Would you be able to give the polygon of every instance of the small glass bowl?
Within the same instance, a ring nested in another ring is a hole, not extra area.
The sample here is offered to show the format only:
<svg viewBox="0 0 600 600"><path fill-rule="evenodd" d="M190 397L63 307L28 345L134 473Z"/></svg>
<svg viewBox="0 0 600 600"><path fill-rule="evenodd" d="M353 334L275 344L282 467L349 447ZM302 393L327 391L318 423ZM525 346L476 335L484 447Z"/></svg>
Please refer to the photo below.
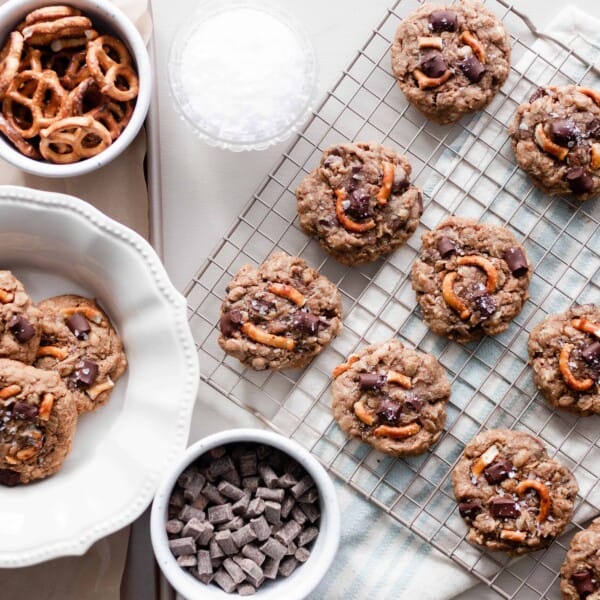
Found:
<svg viewBox="0 0 600 600"><path fill-rule="evenodd" d="M295 20L272 5L259 0L233 0L225 2L212 0L201 4L176 34L169 57L168 70L171 93L177 109L201 139L211 145L234 151L261 150L286 139L306 120L314 105L317 76L315 55L309 39Z"/></svg>

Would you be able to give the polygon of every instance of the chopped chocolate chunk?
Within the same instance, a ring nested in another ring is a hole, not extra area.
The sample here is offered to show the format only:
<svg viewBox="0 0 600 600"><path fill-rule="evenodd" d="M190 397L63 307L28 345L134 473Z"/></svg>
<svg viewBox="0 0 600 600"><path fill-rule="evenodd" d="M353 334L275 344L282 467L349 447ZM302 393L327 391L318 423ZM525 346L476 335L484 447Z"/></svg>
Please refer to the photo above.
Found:
<svg viewBox="0 0 600 600"><path fill-rule="evenodd" d="M87 339L88 335L91 330L90 324L86 318L81 314L76 312L65 320L65 323L69 329L77 339L82 340Z"/></svg>
<svg viewBox="0 0 600 600"><path fill-rule="evenodd" d="M420 65L421 71L427 76L431 78L437 78L442 76L448 69L447 64L441 52L436 50L432 50L425 53L422 58Z"/></svg>
<svg viewBox="0 0 600 600"><path fill-rule="evenodd" d="M20 483L20 473L16 472L9 469L0 469L0 484L9 487L14 487Z"/></svg>
<svg viewBox="0 0 600 600"><path fill-rule="evenodd" d="M401 411L401 406L397 403L385 397L379 404L376 410L376 413L381 422L391 425L396 425L398 421Z"/></svg>
<svg viewBox="0 0 600 600"><path fill-rule="evenodd" d="M318 332L320 321L319 317L309 312L299 310L294 313L292 320L292 324L295 329L310 335L316 335Z"/></svg>
<svg viewBox="0 0 600 600"><path fill-rule="evenodd" d="M349 200L348 205L345 209L346 214L352 218L358 220L366 219L372 216L370 205L370 196L361 190L356 190L352 192Z"/></svg>
<svg viewBox="0 0 600 600"><path fill-rule="evenodd" d="M509 459L502 459L494 462L485 468L483 472L486 479L490 484L495 485L500 483L508 477L513 468L513 465Z"/></svg>
<svg viewBox="0 0 600 600"><path fill-rule="evenodd" d="M31 339L35 334L35 329L25 317L21 315L14 315L8 323L8 328L19 343L25 343Z"/></svg>
<svg viewBox="0 0 600 600"><path fill-rule="evenodd" d="M493 517L498 518L516 518L521 512L517 503L509 498L503 497L496 497L491 500L489 504L489 510Z"/></svg>
<svg viewBox="0 0 600 600"><path fill-rule="evenodd" d="M460 515L464 518L473 518L479 514L482 510L481 500L471 500L469 501L464 501L459 503L458 507Z"/></svg>
<svg viewBox="0 0 600 600"><path fill-rule="evenodd" d="M583 347L581 351L581 355L584 361L593 366L597 366L600 365L600 341L595 341Z"/></svg>
<svg viewBox="0 0 600 600"><path fill-rule="evenodd" d="M223 567L228 573L235 583L238 584L242 583L246 578L244 573L237 563L234 562L232 558L228 558L223 561Z"/></svg>
<svg viewBox="0 0 600 600"><path fill-rule="evenodd" d="M478 83L486 72L486 68L475 56L471 55L456 63L458 67L471 83Z"/></svg>
<svg viewBox="0 0 600 600"><path fill-rule="evenodd" d="M26 420L32 420L38 416L39 410L37 406L26 403L28 402L17 401L12 408L12 412L15 417Z"/></svg>
<svg viewBox="0 0 600 600"><path fill-rule="evenodd" d="M574 586L579 594L581 598L585 598L589 595L595 592L598 587L598 583L594 583L593 573L589 570L585 570L573 574L571 578Z"/></svg>
<svg viewBox="0 0 600 600"><path fill-rule="evenodd" d="M585 194L593 189L593 178L587 173L583 167L575 167L568 170L566 176L566 180L572 192L577 195Z"/></svg>
<svg viewBox="0 0 600 600"><path fill-rule="evenodd" d="M529 103L532 103L541 98L547 95L546 89L542 87L539 87L532 95L529 99Z"/></svg>
<svg viewBox="0 0 600 600"><path fill-rule="evenodd" d="M497 304L495 300L490 294L484 293L474 298L475 309L476 309L482 319L486 319L490 317L494 314L497 309Z"/></svg>
<svg viewBox="0 0 600 600"><path fill-rule="evenodd" d="M98 375L99 369L97 363L94 362L88 359L83 359L74 373L75 384L79 387L89 387L95 382Z"/></svg>
<svg viewBox="0 0 600 600"><path fill-rule="evenodd" d="M582 134L573 121L569 119L556 119L551 121L549 127L549 134L552 141L557 144L564 147L572 148L577 142L578 137Z"/></svg>
<svg viewBox="0 0 600 600"><path fill-rule="evenodd" d="M457 31L458 25L458 17L456 12L449 10L435 10L429 15L428 24L430 30L437 33L446 31L449 32L453 32Z"/></svg>
<svg viewBox="0 0 600 600"><path fill-rule="evenodd" d="M236 331L241 327L242 321L242 315L240 311L236 309L234 309L229 312L225 313L221 316L220 323L220 329L222 334L227 337L231 337L235 331Z"/></svg>
<svg viewBox="0 0 600 600"><path fill-rule="evenodd" d="M586 135L589 137L598 137L600 134L600 119L595 118L587 124L586 131Z"/></svg>
<svg viewBox="0 0 600 600"><path fill-rule="evenodd" d="M420 412L424 404L424 402L412 393L408 392L406 395L403 405L409 409L415 412Z"/></svg>
<svg viewBox="0 0 600 600"><path fill-rule="evenodd" d="M456 244L453 240L445 236L438 241L437 245L437 249L439 253L442 258L446 258L455 253L457 249Z"/></svg>
<svg viewBox="0 0 600 600"><path fill-rule="evenodd" d="M361 373L359 376L359 386L361 390L379 390L385 384L387 380L387 376L385 374L375 373Z"/></svg>
<svg viewBox="0 0 600 600"><path fill-rule="evenodd" d="M395 171L394 176L392 187L392 194L401 194L408 189L410 184L405 172L401 167L395 167Z"/></svg>
<svg viewBox="0 0 600 600"><path fill-rule="evenodd" d="M175 535L180 534L184 526L183 522L177 519L171 519L167 521L165 528L168 534Z"/></svg>
<svg viewBox="0 0 600 600"><path fill-rule="evenodd" d="M228 593L232 593L235 589L237 585L230 576L224 569L219 569L214 575L212 581L213 581L222 588L224 592Z"/></svg>
<svg viewBox="0 0 600 600"><path fill-rule="evenodd" d="M170 540L168 543L170 549L173 555L176 557L183 555L195 554L196 550L196 543L192 537L186 537Z"/></svg>
<svg viewBox="0 0 600 600"><path fill-rule="evenodd" d="M520 247L511 247L506 250L504 258L509 268L514 276L519 277L524 276L529 270L527 259L523 251Z"/></svg>

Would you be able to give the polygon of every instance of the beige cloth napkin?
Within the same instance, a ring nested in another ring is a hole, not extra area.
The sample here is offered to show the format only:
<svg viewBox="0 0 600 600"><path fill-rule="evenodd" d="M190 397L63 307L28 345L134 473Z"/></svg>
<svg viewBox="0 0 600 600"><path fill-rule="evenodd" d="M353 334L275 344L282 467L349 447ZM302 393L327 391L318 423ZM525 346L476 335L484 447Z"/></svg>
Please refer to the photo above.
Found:
<svg viewBox="0 0 600 600"><path fill-rule="evenodd" d="M97 542L82 557L65 557L30 567L18 569L0 569L0 597L4 600L22 600L26 598L35 598L39 600L119 600L121 584L129 540L129 526ZM145 237L149 234L147 190L143 167L146 150L146 137L143 130L131 146L111 163L99 171L79 177L67 179L53 179L41 178L26 174L0 160L0 184L12 184L65 193L84 199L111 217L127 225ZM135 23L145 40L149 39L152 29L151 16L147 0L113 0Z"/></svg>

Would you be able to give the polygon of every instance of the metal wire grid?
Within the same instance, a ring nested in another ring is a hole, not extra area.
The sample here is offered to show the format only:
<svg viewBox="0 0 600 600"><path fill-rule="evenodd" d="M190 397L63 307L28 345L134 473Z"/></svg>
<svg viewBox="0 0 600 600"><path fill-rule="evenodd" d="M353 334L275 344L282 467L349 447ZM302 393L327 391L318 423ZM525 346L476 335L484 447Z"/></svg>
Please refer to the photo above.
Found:
<svg viewBox="0 0 600 600"><path fill-rule="evenodd" d="M202 379L235 403L247 409L274 428L305 445L331 471L373 503L504 596L518 599L559 597L557 575L572 534L600 512L600 433L597 417L582 419L553 410L537 395L527 364L527 339L530 329L549 313L564 310L574 302L597 302L600 265L600 203L577 205L562 199L550 199L534 189L515 164L505 130L516 108L539 84L596 83L590 58L580 58L576 39L570 48L548 43L540 50L530 48L531 34L518 13L502 0L488 0L487 6L502 18L513 36L513 68L503 90L485 112L444 129L427 121L404 100L389 70L389 48L400 19L420 5L419 0L401 0L390 9L301 133L266 179L186 290L190 322L198 349ZM451 486L451 472L466 443L480 430L493 427L520 428L540 436L554 455L574 472L581 487L572 528L549 548L512 562L504 556L480 551L465 541L466 527L457 512ZM384 260L356 268L342 267L299 229L294 192L300 180L315 167L324 148L335 143L363 139L376 140L405 152L413 167L413 181L425 190L425 210L419 230L407 245ZM408 276L420 245L420 234L451 213L509 226L523 242L534 267L529 299L522 312L503 334L463 346L433 335L421 319ZM253 372L223 354L216 342L219 311L227 283L244 263L258 264L277 248L301 256L339 286L344 306L344 332L303 371ZM436 355L453 381L445 434L435 448L420 457L399 460L371 451L369 446L347 439L330 417L330 370L358 348L396 335L405 343Z"/></svg>

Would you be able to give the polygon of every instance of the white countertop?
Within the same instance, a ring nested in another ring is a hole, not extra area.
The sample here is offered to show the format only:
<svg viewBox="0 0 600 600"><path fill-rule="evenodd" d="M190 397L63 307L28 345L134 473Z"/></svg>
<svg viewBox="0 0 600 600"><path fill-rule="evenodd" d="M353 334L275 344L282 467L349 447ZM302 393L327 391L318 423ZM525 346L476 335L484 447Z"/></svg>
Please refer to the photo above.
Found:
<svg viewBox="0 0 600 600"><path fill-rule="evenodd" d="M197 0L153 0L157 49L157 70L161 86L159 105L160 109L164 254L167 270L178 289L184 288L281 154L290 144L289 140L262 152L233 153L213 148L199 141L175 112L168 90L166 68L169 48L176 31L197 4ZM319 66L318 98L329 90L393 2L386 0L279 0L278 4L303 24L314 46ZM213 398L216 402L203 402L203 419L196 418L192 428L192 437L196 438L215 429L230 426L232 417L236 424L253 423L251 418L225 400L219 402L213 391L203 386L200 393L204 399ZM543 29L564 4L545 0L514 0L512 5L530 16L539 29ZM470 592L459 597L463 600L486 600L500 597L483 586L479 586ZM570 0L573 4L600 18L600 3L583 0ZM207 407L211 414L207 419Z"/></svg>

